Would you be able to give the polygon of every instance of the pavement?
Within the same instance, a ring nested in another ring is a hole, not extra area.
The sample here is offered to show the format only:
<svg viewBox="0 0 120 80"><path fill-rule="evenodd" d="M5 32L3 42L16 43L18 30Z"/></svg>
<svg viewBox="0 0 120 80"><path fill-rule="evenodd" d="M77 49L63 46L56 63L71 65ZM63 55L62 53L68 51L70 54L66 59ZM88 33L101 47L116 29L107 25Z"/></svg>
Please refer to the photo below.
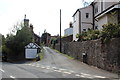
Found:
<svg viewBox="0 0 120 80"><path fill-rule="evenodd" d="M111 73L107 71L101 69L95 68L97 67L90 66L79 61L67 58L67 57L59 53L58 53L51 49L47 47L44 47L44 58L40 61L34 62L36 61L29 61L22 63L10 63L4 62L0 64L1 68L0 69L1 75L0 75L3 80L7 78L12 79L18 80L21 79L30 80L36 79L41 80L39 79L45 80L49 80L49 79L53 80L55 79L60 80L58 79L63 80L65 79L72 80L70 79L74 80L78 79L79 80L120 80L117 74Z"/></svg>

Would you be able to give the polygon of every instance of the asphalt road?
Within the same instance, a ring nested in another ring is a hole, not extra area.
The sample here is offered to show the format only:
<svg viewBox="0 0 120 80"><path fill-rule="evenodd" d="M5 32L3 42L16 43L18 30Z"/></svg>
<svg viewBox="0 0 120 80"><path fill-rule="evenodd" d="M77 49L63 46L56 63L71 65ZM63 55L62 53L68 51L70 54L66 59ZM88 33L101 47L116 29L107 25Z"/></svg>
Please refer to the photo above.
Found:
<svg viewBox="0 0 120 80"><path fill-rule="evenodd" d="M73 80L74 77L74 79L83 80L119 80L118 77L118 75L116 74L111 73L94 67L87 65L79 61L70 59L59 53L58 53L51 49L47 47L44 47L44 58L40 61L36 62L32 61L34 62L31 61L23 63L8 63L6 62L0 63L0 66L3 68L0 68L1 76L0 74L1 78L10 78L16 80L23 79L23 78L27 79L27 78L31 79L29 78L36 79L41 78L48 79L48 78L52 80L57 78L57 80L59 79L62 80L63 78L67 78L68 80L72 79Z"/></svg>

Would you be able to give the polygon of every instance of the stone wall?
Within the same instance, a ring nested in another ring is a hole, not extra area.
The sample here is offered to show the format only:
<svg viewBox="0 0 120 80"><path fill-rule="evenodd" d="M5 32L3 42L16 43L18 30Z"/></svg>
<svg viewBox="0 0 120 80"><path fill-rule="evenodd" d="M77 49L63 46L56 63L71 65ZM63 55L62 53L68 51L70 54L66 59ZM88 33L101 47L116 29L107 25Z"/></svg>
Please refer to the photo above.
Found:
<svg viewBox="0 0 120 80"><path fill-rule="evenodd" d="M73 35L68 35L70 36L62 37L61 40L63 43L66 42L71 42L73 39ZM60 39L58 39L58 44L60 41Z"/></svg>
<svg viewBox="0 0 120 80"><path fill-rule="evenodd" d="M105 70L111 71L118 72L119 68L118 70L118 66L120 66L120 38L115 38L117 39L112 39L109 43L103 44L102 44L101 40L93 40L89 41L77 42L66 42L62 43L62 53L66 54L75 58L90 65L97 66L95 67L101 68ZM59 44L56 44L55 47L55 49L59 50Z"/></svg>

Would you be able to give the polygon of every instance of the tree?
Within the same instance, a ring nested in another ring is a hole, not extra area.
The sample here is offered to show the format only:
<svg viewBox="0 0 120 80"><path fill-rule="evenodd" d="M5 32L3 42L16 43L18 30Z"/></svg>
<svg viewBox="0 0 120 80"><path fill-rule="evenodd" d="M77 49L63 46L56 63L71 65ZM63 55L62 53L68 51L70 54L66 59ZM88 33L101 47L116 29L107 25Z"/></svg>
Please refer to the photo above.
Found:
<svg viewBox="0 0 120 80"><path fill-rule="evenodd" d="M4 35L0 34L0 51L2 51L2 45L3 47L5 43L5 39Z"/></svg>
<svg viewBox="0 0 120 80"><path fill-rule="evenodd" d="M29 27L22 27L22 29L20 30L18 29L16 33L16 35L11 34L7 35L7 37L5 43L6 48L8 49L7 52L9 55L15 55L12 57L15 57L19 55L24 55L24 48L28 43L32 42L32 37L33 39L32 34L32 32L31 32Z"/></svg>
<svg viewBox="0 0 120 80"><path fill-rule="evenodd" d="M89 1L83 0L82 0L84 7L86 7L90 5L91 1L87 2Z"/></svg>
<svg viewBox="0 0 120 80"><path fill-rule="evenodd" d="M0 34L0 48L2 45L2 34Z"/></svg>
<svg viewBox="0 0 120 80"><path fill-rule="evenodd" d="M13 26L11 29L10 34L14 34L15 35L19 29L20 31L24 26L25 25L21 22L18 22L14 25Z"/></svg>

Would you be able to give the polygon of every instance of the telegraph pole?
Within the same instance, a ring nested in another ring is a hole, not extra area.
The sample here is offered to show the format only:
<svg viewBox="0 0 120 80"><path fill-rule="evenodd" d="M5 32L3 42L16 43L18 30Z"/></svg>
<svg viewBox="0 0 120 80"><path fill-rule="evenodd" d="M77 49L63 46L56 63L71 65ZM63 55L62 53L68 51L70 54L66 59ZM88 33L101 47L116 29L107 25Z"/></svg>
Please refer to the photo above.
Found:
<svg viewBox="0 0 120 80"><path fill-rule="evenodd" d="M61 8L60 10L60 52L62 52L62 48L61 37Z"/></svg>

